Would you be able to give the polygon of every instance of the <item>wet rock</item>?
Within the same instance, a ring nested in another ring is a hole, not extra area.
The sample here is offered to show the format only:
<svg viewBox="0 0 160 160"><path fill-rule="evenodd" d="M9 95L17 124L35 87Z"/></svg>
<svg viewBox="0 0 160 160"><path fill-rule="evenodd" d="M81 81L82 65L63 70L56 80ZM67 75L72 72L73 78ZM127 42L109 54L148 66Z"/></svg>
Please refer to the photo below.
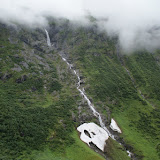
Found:
<svg viewBox="0 0 160 160"><path fill-rule="evenodd" d="M84 81L80 81L80 85L82 85L86 83Z"/></svg>
<svg viewBox="0 0 160 160"><path fill-rule="evenodd" d="M0 75L0 79L3 80L9 80L12 76L12 74L5 73L4 75L1 71Z"/></svg>
<svg viewBox="0 0 160 160"><path fill-rule="evenodd" d="M27 80L27 76L25 75L24 75L20 78L16 79L16 83L21 83Z"/></svg>

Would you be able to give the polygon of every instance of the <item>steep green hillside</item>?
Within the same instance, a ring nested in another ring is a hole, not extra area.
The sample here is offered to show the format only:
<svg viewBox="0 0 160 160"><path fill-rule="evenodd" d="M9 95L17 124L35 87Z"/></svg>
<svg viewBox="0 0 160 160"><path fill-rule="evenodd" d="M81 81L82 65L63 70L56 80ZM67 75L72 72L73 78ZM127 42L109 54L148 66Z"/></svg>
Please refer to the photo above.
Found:
<svg viewBox="0 0 160 160"><path fill-rule="evenodd" d="M85 77L86 86L87 86L86 90L95 103L97 103L96 107L105 115L107 114L106 106L109 107L113 117L117 120L123 132L122 136L126 142L133 149L131 149L140 159L144 157L144 159L158 159L159 148L160 130L159 125L160 121L159 117L160 117L159 99L158 94L160 85L156 85L159 83L159 78L160 74L156 74L156 67L158 67L151 57L150 61L154 64L155 71L153 73L151 68L146 71L150 72L150 76L149 74L141 69L144 73L145 72L146 78L143 79L143 73L138 79L136 76L136 80L135 85L141 83L141 79L149 83L149 87L143 86L144 91L147 91L148 95L152 95L149 98L145 93L145 99L142 98L138 91L134 86L123 66L117 65L116 60L116 55L113 55L115 58L110 58L108 55L100 53L98 56L86 55L83 61L78 61L77 64ZM151 83L151 79L155 79L153 81L153 86ZM145 57L143 61L145 64ZM143 87L137 86L141 89ZM134 65L133 63L130 65ZM139 70L136 71L139 72Z"/></svg>
<svg viewBox="0 0 160 160"><path fill-rule="evenodd" d="M50 158L42 158L45 159L57 159L56 156L66 159L78 159L76 155L70 156L72 149L74 149L73 153L82 150L80 153L89 158L102 160L102 157L90 149L83 143L82 143L78 137L77 132L75 132L77 126L73 120L72 115L77 112L77 106L76 101L80 100L74 84L75 79L69 71L65 63L61 59L59 55L47 47L45 35L42 30L30 30L19 26L18 30L12 27L1 24L0 27L0 108L1 112L0 119L0 159L4 160L23 159L41 159L37 157L37 151L39 155L51 153Z"/></svg>
<svg viewBox="0 0 160 160"><path fill-rule="evenodd" d="M159 127L160 119L160 103L159 99L160 83L160 68L158 59L160 54L158 51L153 54L142 51L138 51L130 55L124 55L118 52L116 38L110 38L104 33L98 32L95 26L87 29L82 27L72 30L66 27L67 28L62 27L59 31L62 35L50 31L52 41L56 41L58 45L57 50L63 50L63 54L67 56L69 60L73 62L80 71L83 76L84 86L87 93L90 97L99 111L105 116L110 117L109 112L115 118L123 131L122 138L130 149L135 154L138 159L144 159L148 160L152 159L156 160L159 159L160 153L159 145L160 137L160 125ZM65 26L69 25L67 21Z"/></svg>
<svg viewBox="0 0 160 160"><path fill-rule="evenodd" d="M55 20L51 19L48 29L52 45L51 49L47 46L45 33L43 29L30 29L19 25L16 27L0 24L0 107L1 111L0 122L0 150L0 159L5 160L15 159L52 160L68 159L71 160L99 160L104 159L100 154L104 156L107 160L125 160L130 159L127 154L125 149L129 149L133 154L132 159L145 160L158 160L160 157L160 92L160 67L159 62L160 52L156 51L152 54L145 51L138 51L130 55L125 55L119 49L117 37L110 37L105 33L97 29L95 20L90 27L76 27L67 20ZM79 73L82 80L81 84L84 88L88 96L94 104L96 109L101 113L105 125L109 128L111 116L115 119L122 130L122 134L116 136L118 141L122 143L122 146L111 139L107 140L107 150L104 154L95 147L93 147L98 153L95 152L80 140L75 127L85 122L93 121L98 124L98 122L76 89L76 85L77 79L62 60L59 54L63 55L76 69Z"/></svg>

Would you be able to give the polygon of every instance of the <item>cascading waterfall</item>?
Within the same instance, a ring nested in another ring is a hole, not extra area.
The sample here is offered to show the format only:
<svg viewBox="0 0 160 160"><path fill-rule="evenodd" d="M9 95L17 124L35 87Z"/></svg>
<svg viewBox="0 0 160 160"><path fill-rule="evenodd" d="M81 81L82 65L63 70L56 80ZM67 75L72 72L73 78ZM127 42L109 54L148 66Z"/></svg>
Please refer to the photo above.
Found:
<svg viewBox="0 0 160 160"><path fill-rule="evenodd" d="M77 87L77 89L87 102L87 103L89 107L92 111L94 115L94 116L98 118L100 125L105 131L106 129L106 131L111 138L115 140L114 135L113 136L107 128L106 128L102 120L100 113L98 113L95 109L93 105L87 96L84 91L84 87L83 89L80 89L80 85L81 81L80 77L76 71L75 69L74 71L72 64L68 63L66 59L61 56L63 61L65 61L69 67L71 71L72 69L73 71L76 76L78 80Z"/></svg>
<svg viewBox="0 0 160 160"><path fill-rule="evenodd" d="M51 44L49 35L47 30L45 28L45 30L47 37L47 43L50 48L51 46Z"/></svg>
<svg viewBox="0 0 160 160"><path fill-rule="evenodd" d="M80 90L80 84L81 80L80 77L76 71L76 70L73 69L73 65L67 62L67 60L61 56L63 61L65 61L69 67L71 71L72 69L73 71L76 76L78 80L77 87L77 89L87 102L88 105L92 111L95 117L97 117L99 121L101 127L106 130L108 134L111 138L115 139L114 136L114 134L113 136L105 126L102 120L100 113L97 112L89 99L85 93L81 88ZM47 30L45 28L45 30L47 37L47 42L48 46L51 46L50 38Z"/></svg>
<svg viewBox="0 0 160 160"><path fill-rule="evenodd" d="M114 135L110 133L110 132L105 125L102 120L102 118L99 112L97 112L93 105L87 96L84 91L84 87L83 89L80 89L81 84L80 86L81 81L80 77L76 70L74 69L72 64L71 64L63 57L61 56L63 55L60 55L63 61L66 62L66 63L69 67L70 70L73 71L73 72L76 76L78 80L77 87L77 89L87 102L87 103L89 107L92 111L95 117L97 117L99 121L100 126L108 133L108 137L109 135L112 139L116 140ZM47 30L45 28L45 30L47 37L47 43L49 47L53 46L51 44L49 35ZM131 157L132 153L128 150L127 149L128 156ZM121 143L118 144L122 145Z"/></svg>

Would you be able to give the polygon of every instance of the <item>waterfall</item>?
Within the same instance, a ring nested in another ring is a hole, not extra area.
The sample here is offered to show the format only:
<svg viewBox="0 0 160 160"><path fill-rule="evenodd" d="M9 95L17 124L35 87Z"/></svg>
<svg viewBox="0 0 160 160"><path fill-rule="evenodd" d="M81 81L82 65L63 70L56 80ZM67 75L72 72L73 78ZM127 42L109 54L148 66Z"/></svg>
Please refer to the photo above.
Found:
<svg viewBox="0 0 160 160"><path fill-rule="evenodd" d="M45 29L46 34L47 38L47 43L50 48L51 46L51 44L49 35L47 30Z"/></svg>
<svg viewBox="0 0 160 160"><path fill-rule="evenodd" d="M93 105L87 96L84 91L84 87L83 89L80 89L81 80L79 75L73 67L73 65L68 62L64 57L61 56L63 55L60 55L63 61L66 62L66 63L69 67L70 70L73 71L73 72L76 76L78 80L77 85L77 89L87 102L87 103L89 107L92 111L94 116L98 118L100 126L108 133L108 137L109 136L114 140L116 140L114 135L110 133L110 132L105 125L102 120L102 118L99 112L97 112ZM47 30L45 28L45 30L47 37L47 43L49 47L51 46L50 39L49 35ZM127 153L130 158L132 155L132 153L128 150L126 150ZM121 146L122 144L118 142Z"/></svg>
<svg viewBox="0 0 160 160"><path fill-rule="evenodd" d="M89 107L92 111L94 116L98 118L100 126L106 131L111 138L115 140L114 135L112 135L103 122L101 117L100 113L95 110L97 109L95 109L93 104L91 102L87 96L84 91L84 87L83 89L80 89L80 85L81 81L80 77L76 71L75 68L74 70L72 64L68 63L66 59L61 56L63 61L65 61L69 67L71 71L72 69L73 71L73 72L76 76L78 80L77 85L77 89L87 102L87 103Z"/></svg>

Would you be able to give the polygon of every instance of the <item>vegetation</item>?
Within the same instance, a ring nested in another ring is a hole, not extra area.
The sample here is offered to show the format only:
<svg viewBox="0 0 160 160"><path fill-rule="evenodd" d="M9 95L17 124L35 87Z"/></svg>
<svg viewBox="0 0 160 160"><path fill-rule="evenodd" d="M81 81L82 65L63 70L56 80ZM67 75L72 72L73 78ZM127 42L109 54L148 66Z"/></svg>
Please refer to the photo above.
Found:
<svg viewBox="0 0 160 160"><path fill-rule="evenodd" d="M3 77L0 81L0 98L1 120L0 128L1 132L0 139L0 145L1 150L0 157L5 160L14 159L19 156L24 152L29 153L33 150L42 149L45 144L53 151L57 150L55 149L65 148L65 146L69 146L74 143L74 139L70 136L73 130L73 126L70 109L74 108L74 100L69 96L64 99L60 97L58 101L52 101L51 105L45 108L43 108L42 104L38 103L40 97L44 101L44 96L47 92L50 94L55 90L60 90L60 87L55 88L53 87L48 91L45 91L43 86L44 84L44 77L39 78L32 76L33 77L28 76L23 82L19 77L19 73L14 72L11 77L4 79ZM4 78L5 74L2 74Z"/></svg>
<svg viewBox="0 0 160 160"><path fill-rule="evenodd" d="M160 155L159 148L160 133L159 120L159 109L160 100L159 102L160 80L160 67L156 57L159 57L159 53L157 50L156 54L152 54L145 51L136 52L131 55L118 55L115 45L116 41L116 38L110 39L104 34L99 33L95 33L95 28L88 30L80 28L76 33L76 34L71 31L65 32L65 38L68 38L69 54L69 58L75 63L77 68L79 68L84 78L87 93L92 99L98 110L105 115L107 115L106 108L108 107L112 114L112 115L117 121L123 132L121 136L125 141L130 149L136 155L138 159L150 160L151 159L158 160ZM128 75L126 69L130 70Z"/></svg>
<svg viewBox="0 0 160 160"><path fill-rule="evenodd" d="M6 160L15 159L31 159L35 160L52 159L64 159L79 160L84 159L88 160L93 159L104 159L94 152L85 144L81 142L75 130L79 122L73 121L73 113L78 116L77 105L80 99L75 85L76 81L68 69L66 65L56 53L48 48L44 43L45 33L38 29L31 30L21 26L18 33L11 27L0 24L0 107L1 111L0 120L0 150L0 159ZM58 46L58 50L62 50L67 54L68 58L80 72L85 83L84 88L98 110L106 117L112 116L118 123L122 131L120 138L135 155L137 159L150 160L158 160L160 157L160 128L159 124L160 110L160 80L160 66L157 60L160 55L158 50L155 54L151 54L145 51L136 52L131 55L118 55L116 46L117 37L111 38L104 33L97 30L96 24L96 20L90 17L91 24L93 21L93 26L86 28L82 27L72 28L68 20L64 21L55 21L50 23L50 31L51 40ZM107 155L110 160L129 159L123 147L113 140L109 139L107 143ZM125 70L128 69L129 73Z"/></svg>
<svg viewBox="0 0 160 160"><path fill-rule="evenodd" d="M160 95L160 91L159 89L160 83L159 78L160 80L160 68L157 62L156 61L156 57L153 57L155 56L151 54L146 52L147 51L142 51L144 52L139 52L126 58L125 61L127 66L131 72L136 81L136 83L141 90L142 90L144 95L149 99L155 99L160 100L160 97L157 95Z"/></svg>
<svg viewBox="0 0 160 160"><path fill-rule="evenodd" d="M103 159L103 158L87 147L84 143L80 141L79 137L75 131L75 122L73 122L71 112L76 112L75 104L76 105L75 99L72 98L75 93L76 89L75 87L71 89L67 84L72 84L72 80L71 75L68 71L65 63L61 61L60 57L52 51L45 55L41 52L41 46L34 48L32 44L33 39L37 40L39 34L41 35L37 30L32 33L25 29L17 34L12 27L10 31L5 25L0 25L0 40L1 44L0 49L0 108L1 111L0 116L0 159L4 160L23 159L64 159L79 159L79 157L83 155L89 159ZM11 43L9 39L15 39L16 43ZM79 155L73 154L79 152ZM12 36L11 32L15 32ZM48 157L45 157L46 153Z"/></svg>
<svg viewBox="0 0 160 160"><path fill-rule="evenodd" d="M61 151L56 150L58 151L53 152L49 149L48 148L44 148L46 149L42 151L33 151L31 155L27 157L25 156L24 160L28 158L29 159L40 160L44 160L48 159L53 160L86 160L103 160L105 159L92 150L84 143L79 139L79 134L78 136L77 132L73 132L72 135L72 137L75 141L72 145L68 146L66 146L65 150Z"/></svg>
<svg viewBox="0 0 160 160"><path fill-rule="evenodd" d="M109 158L112 160L118 159L121 160L129 160L130 159L128 155L127 156L127 152L124 152L123 148L124 149L120 144L116 143L117 142L112 139L110 137L107 141L107 145L106 150L108 157Z"/></svg>

